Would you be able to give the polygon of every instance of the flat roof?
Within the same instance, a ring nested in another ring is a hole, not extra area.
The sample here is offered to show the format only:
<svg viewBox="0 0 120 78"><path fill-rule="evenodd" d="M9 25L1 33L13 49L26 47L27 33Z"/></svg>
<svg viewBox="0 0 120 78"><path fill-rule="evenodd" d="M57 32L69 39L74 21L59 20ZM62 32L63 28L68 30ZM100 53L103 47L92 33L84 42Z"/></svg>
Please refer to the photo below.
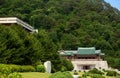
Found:
<svg viewBox="0 0 120 78"><path fill-rule="evenodd" d="M33 29L35 28L33 27L27 23L21 20L16 17L1 17L0 20L0 24L10 24L15 23L22 26L23 27L28 30L32 32L38 32L38 30L37 29Z"/></svg>

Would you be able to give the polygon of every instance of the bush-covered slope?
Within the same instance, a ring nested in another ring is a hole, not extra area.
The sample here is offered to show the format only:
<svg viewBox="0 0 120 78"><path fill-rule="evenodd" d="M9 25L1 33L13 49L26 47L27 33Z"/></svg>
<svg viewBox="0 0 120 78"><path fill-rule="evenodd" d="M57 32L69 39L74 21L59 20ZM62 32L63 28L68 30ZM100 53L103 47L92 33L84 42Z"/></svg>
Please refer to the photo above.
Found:
<svg viewBox="0 0 120 78"><path fill-rule="evenodd" d="M54 54L57 50L64 49L76 49L79 47L89 47L93 46L97 48L97 49L101 49L106 55L105 57L108 61L111 66L119 68L120 60L116 58L120 58L120 11L112 7L107 3L103 0L31 0L33 1L27 0L1 0L0 3L0 17L15 16L27 22L36 28L37 28L41 31L36 35L33 37L36 37L41 43L42 47L47 54L45 54L45 59L43 56L43 60L46 60L50 58L55 59ZM53 54L49 54L49 52L53 52ZM53 46L49 45L53 44Z"/></svg>

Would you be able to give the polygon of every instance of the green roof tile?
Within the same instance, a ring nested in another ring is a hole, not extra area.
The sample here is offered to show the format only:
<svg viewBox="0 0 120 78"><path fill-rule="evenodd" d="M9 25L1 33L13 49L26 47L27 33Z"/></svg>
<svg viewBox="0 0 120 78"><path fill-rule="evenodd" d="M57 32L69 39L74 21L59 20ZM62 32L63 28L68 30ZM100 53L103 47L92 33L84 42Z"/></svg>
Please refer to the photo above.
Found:
<svg viewBox="0 0 120 78"><path fill-rule="evenodd" d="M66 51L62 50L58 52L62 52L59 54L64 55L69 55L74 56L76 54L84 55L95 54L104 55L104 53L101 53L101 50L96 50L95 47L83 48L85 47L79 47L78 50L64 50Z"/></svg>
<svg viewBox="0 0 120 78"><path fill-rule="evenodd" d="M95 52L95 48L93 47L89 48L78 48L78 54L97 54Z"/></svg>

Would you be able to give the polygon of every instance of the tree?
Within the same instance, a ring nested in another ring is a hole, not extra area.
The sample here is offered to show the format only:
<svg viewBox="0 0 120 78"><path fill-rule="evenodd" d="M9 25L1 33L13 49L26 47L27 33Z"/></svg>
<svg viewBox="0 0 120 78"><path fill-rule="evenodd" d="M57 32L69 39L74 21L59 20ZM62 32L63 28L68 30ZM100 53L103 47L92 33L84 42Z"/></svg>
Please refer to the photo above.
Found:
<svg viewBox="0 0 120 78"><path fill-rule="evenodd" d="M61 63L62 67L65 67L66 70L64 71L72 71L74 67L73 66L71 62L71 61L65 59L61 59L62 62ZM61 69L62 69L62 68L61 67Z"/></svg>
<svg viewBox="0 0 120 78"><path fill-rule="evenodd" d="M41 55L40 60L43 62L48 61L48 60L52 62L52 72L54 72L59 71L61 67L60 62L61 64L59 53L57 51L57 47L56 46L49 37L47 32L44 30L40 30L38 34L36 34L37 40L38 38L40 43L41 43L43 51Z"/></svg>
<svg viewBox="0 0 120 78"><path fill-rule="evenodd" d="M41 44L39 44L37 39L31 34L32 35L27 34L23 34L22 31L20 29L23 29L25 31L24 29L19 27L20 26L16 27L15 27L16 25L12 25L11 26L11 27L1 26L0 25L1 32L0 30L1 34L0 32L1 37L0 39L1 47L0 51L1 55L0 54L1 60L0 62L5 63L10 63L24 65L24 64L31 65L38 61L41 58L39 57L41 54ZM12 26L15 28L13 30L12 27ZM19 33L18 32L20 33L20 30L21 32L21 34L17 34ZM29 32L25 32L23 33L27 33Z"/></svg>
<svg viewBox="0 0 120 78"><path fill-rule="evenodd" d="M89 47L94 46L98 49L101 49L107 55L104 57L110 57L119 58L120 44L120 39L119 41L120 35L120 11L114 8L103 0L13 0L0 0L0 17L16 16L17 17L23 20L39 30L42 30L37 34L39 35L33 34L31 35L27 33L24 29L19 27L19 26L14 25L12 28L8 26L6 27L0 27L0 42L1 50L2 56L1 54L1 59L4 58L1 62L6 62L4 63L10 62L14 63L22 62L20 64L26 64L25 61L23 62L21 61L25 60L30 60L29 64L33 63L32 60L38 58L39 56L35 58L28 57L35 53L39 53L41 54L39 59L42 59L42 61L45 61L49 59L54 61L53 63L58 65L60 63L59 58L55 59L60 55L56 53L58 49L76 49L79 47ZM16 58L21 58L18 60L11 61L8 59L14 59ZM56 66L52 65L55 69L55 70L61 66ZM22 52L28 55L29 56L24 55L25 59L22 55ZM55 54L55 57L51 57L54 56ZM29 43L29 45L26 44ZM14 55L11 54L13 53ZM7 56L9 57L4 57Z"/></svg>

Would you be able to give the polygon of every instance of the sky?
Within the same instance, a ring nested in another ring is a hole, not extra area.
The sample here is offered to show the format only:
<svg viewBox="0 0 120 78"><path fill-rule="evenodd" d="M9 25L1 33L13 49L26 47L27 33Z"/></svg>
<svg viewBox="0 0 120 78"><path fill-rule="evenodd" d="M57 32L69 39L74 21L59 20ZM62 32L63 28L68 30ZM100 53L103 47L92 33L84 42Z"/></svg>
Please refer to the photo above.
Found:
<svg viewBox="0 0 120 78"><path fill-rule="evenodd" d="M120 0L105 0L106 2L112 4L110 5L120 10Z"/></svg>

